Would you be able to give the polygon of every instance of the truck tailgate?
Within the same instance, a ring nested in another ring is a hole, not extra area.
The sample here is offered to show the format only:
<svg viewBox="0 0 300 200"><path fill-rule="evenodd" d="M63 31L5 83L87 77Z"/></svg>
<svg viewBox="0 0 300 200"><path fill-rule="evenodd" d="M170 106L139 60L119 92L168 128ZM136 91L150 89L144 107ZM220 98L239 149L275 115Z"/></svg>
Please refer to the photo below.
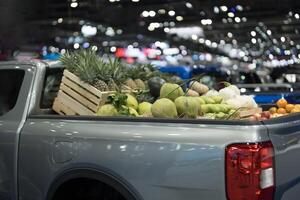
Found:
<svg viewBox="0 0 300 200"><path fill-rule="evenodd" d="M268 129L270 138L273 144L275 153L275 178L276 186L275 199L292 200L299 199L300 193L300 134L300 118L299 114L290 116L277 119L271 120L264 122Z"/></svg>

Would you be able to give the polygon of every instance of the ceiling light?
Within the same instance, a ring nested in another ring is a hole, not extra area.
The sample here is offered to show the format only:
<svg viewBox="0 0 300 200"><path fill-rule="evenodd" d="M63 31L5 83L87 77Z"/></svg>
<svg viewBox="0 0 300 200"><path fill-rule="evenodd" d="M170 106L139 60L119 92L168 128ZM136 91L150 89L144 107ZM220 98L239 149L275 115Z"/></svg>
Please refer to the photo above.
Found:
<svg viewBox="0 0 300 200"><path fill-rule="evenodd" d="M299 19L299 17L300 17L298 13L297 13L293 16L297 19Z"/></svg>
<svg viewBox="0 0 300 200"><path fill-rule="evenodd" d="M69 5L73 8L74 8L78 7L78 3L77 2L73 2Z"/></svg>
<svg viewBox="0 0 300 200"><path fill-rule="evenodd" d="M167 27L165 29L164 27L164 32L167 33L171 30Z"/></svg>
<svg viewBox="0 0 300 200"><path fill-rule="evenodd" d="M228 14L228 18L229 17L233 18L235 16L233 12L229 12Z"/></svg>
<svg viewBox="0 0 300 200"><path fill-rule="evenodd" d="M176 19L178 21L183 21L183 17L181 16L177 16Z"/></svg>
<svg viewBox="0 0 300 200"><path fill-rule="evenodd" d="M214 8L214 13L218 14L220 11L218 7L216 5Z"/></svg>
<svg viewBox="0 0 300 200"><path fill-rule="evenodd" d="M139 2L139 0L132 0L132 2Z"/></svg>
<svg viewBox="0 0 300 200"><path fill-rule="evenodd" d="M223 45L225 45L225 41L224 40L220 40L220 44Z"/></svg>
<svg viewBox="0 0 300 200"><path fill-rule="evenodd" d="M81 28L81 30L82 34L86 37L95 36L97 33L97 27L96 27L89 25L83 25Z"/></svg>
<svg viewBox="0 0 300 200"><path fill-rule="evenodd" d="M192 40L197 40L198 38L198 36L197 35L193 35L191 36Z"/></svg>
<svg viewBox="0 0 300 200"><path fill-rule="evenodd" d="M293 45L291 46L295 45L294 41L291 40L290 43L290 45Z"/></svg>
<svg viewBox="0 0 300 200"><path fill-rule="evenodd" d="M201 22L202 25L211 25L212 24L212 20L210 19L202 19Z"/></svg>
<svg viewBox="0 0 300 200"><path fill-rule="evenodd" d="M226 12L228 10L227 6L221 6L220 9L224 12Z"/></svg>
<svg viewBox="0 0 300 200"><path fill-rule="evenodd" d="M243 11L243 7L241 5L237 5L236 8L238 11Z"/></svg>
<svg viewBox="0 0 300 200"><path fill-rule="evenodd" d="M247 22L247 18L246 17L242 17L242 21L245 22Z"/></svg>
<svg viewBox="0 0 300 200"><path fill-rule="evenodd" d="M116 52L116 47L114 46L113 45L110 49L111 52Z"/></svg>
<svg viewBox="0 0 300 200"><path fill-rule="evenodd" d="M154 31L155 29L155 27L151 26L149 26L148 29L150 31Z"/></svg>
<svg viewBox="0 0 300 200"><path fill-rule="evenodd" d="M150 12L149 10L149 15L150 17L154 17L156 14L156 12L152 10Z"/></svg>
<svg viewBox="0 0 300 200"><path fill-rule="evenodd" d="M168 24L172 27L174 27L175 26L175 22L172 21Z"/></svg>
<svg viewBox="0 0 300 200"><path fill-rule="evenodd" d="M164 9L159 9L158 12L160 14L165 14L166 12L166 10Z"/></svg>
<svg viewBox="0 0 300 200"><path fill-rule="evenodd" d="M267 30L267 34L270 35L272 34L271 30Z"/></svg>
<svg viewBox="0 0 300 200"><path fill-rule="evenodd" d="M79 25L82 25L86 22L84 20L80 20L79 23Z"/></svg>
<svg viewBox="0 0 300 200"><path fill-rule="evenodd" d="M218 46L216 42L214 42L211 44L213 48L217 48Z"/></svg>
<svg viewBox="0 0 300 200"><path fill-rule="evenodd" d="M235 17L235 21L236 23L240 23L241 21L242 20L238 17Z"/></svg>
<svg viewBox="0 0 300 200"><path fill-rule="evenodd" d="M63 22L63 18L59 18L57 21L58 23L62 23Z"/></svg>
<svg viewBox="0 0 300 200"><path fill-rule="evenodd" d="M154 23L150 23L149 27L159 28L160 27L160 23L156 22L152 22Z"/></svg>
<svg viewBox="0 0 300 200"><path fill-rule="evenodd" d="M290 55L290 51L289 50L285 50L284 53L286 55Z"/></svg>
<svg viewBox="0 0 300 200"><path fill-rule="evenodd" d="M61 49L60 53L63 54L67 53L66 52L66 49Z"/></svg>
<svg viewBox="0 0 300 200"><path fill-rule="evenodd" d="M231 38L233 37L233 34L230 32L228 32L227 35L230 39Z"/></svg>
<svg viewBox="0 0 300 200"><path fill-rule="evenodd" d="M254 38L252 38L251 41L253 44L256 44L257 40Z"/></svg>
<svg viewBox="0 0 300 200"><path fill-rule="evenodd" d="M225 18L223 18L222 21L223 23L227 23L227 19Z"/></svg>
<svg viewBox="0 0 300 200"><path fill-rule="evenodd" d="M108 36L113 37L115 35L115 31L112 27L108 27L106 30L105 34Z"/></svg>
<svg viewBox="0 0 300 200"><path fill-rule="evenodd" d="M149 16L149 12L147 11L143 11L141 15L144 17L148 17Z"/></svg>
<svg viewBox="0 0 300 200"><path fill-rule="evenodd" d="M115 32L120 35L121 34L123 33L123 30L121 29L119 29Z"/></svg>
<svg viewBox="0 0 300 200"><path fill-rule="evenodd" d="M239 55L240 57L244 57L245 56L245 52L241 51L240 50Z"/></svg>
<svg viewBox="0 0 300 200"><path fill-rule="evenodd" d="M206 40L205 43L208 47L209 46L211 45L211 41L210 40Z"/></svg>
<svg viewBox="0 0 300 200"><path fill-rule="evenodd" d="M78 49L80 47L79 43L76 43L73 45L74 49Z"/></svg>
<svg viewBox="0 0 300 200"><path fill-rule="evenodd" d="M193 5L189 2L188 2L185 4L187 8L193 8Z"/></svg>
<svg viewBox="0 0 300 200"><path fill-rule="evenodd" d="M256 32L255 31L251 31L251 36L254 37L256 36Z"/></svg>
<svg viewBox="0 0 300 200"><path fill-rule="evenodd" d="M280 39L281 39L281 42L285 42L286 41L285 37L282 36Z"/></svg>
<svg viewBox="0 0 300 200"><path fill-rule="evenodd" d="M82 46L84 47L82 48L89 48L90 44L91 43L86 42L85 43L84 42Z"/></svg>
<svg viewBox="0 0 300 200"><path fill-rule="evenodd" d="M93 46L92 49L93 51L97 51L98 49L98 47L97 46Z"/></svg>
<svg viewBox="0 0 300 200"><path fill-rule="evenodd" d="M169 16L174 16L176 14L174 10L171 10L168 12Z"/></svg>
<svg viewBox="0 0 300 200"><path fill-rule="evenodd" d="M230 24L231 23L233 22L232 18L228 18L227 20Z"/></svg>
<svg viewBox="0 0 300 200"><path fill-rule="evenodd" d="M106 47L106 45L107 47L109 43L108 42L108 41L104 41L103 40L102 45Z"/></svg>
<svg viewBox="0 0 300 200"><path fill-rule="evenodd" d="M202 44L205 43L205 39L201 38L197 41L200 41L198 42Z"/></svg>

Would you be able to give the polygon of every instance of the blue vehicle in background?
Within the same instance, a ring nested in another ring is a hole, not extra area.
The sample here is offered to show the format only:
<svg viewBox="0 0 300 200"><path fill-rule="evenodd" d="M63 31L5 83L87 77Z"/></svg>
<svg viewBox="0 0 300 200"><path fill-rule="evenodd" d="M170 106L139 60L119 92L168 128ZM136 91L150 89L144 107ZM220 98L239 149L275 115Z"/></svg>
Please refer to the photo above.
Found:
<svg viewBox="0 0 300 200"><path fill-rule="evenodd" d="M193 66L167 66L157 67L161 72L166 73L174 74L178 76L182 79L184 80L192 78L195 75L204 74L218 76L226 76L226 72L223 70L222 70L220 66L216 65L211 65L207 66L201 65L197 65Z"/></svg>
<svg viewBox="0 0 300 200"><path fill-rule="evenodd" d="M168 73L176 75L185 80L189 79L196 75L203 74L202 82L212 88L220 89L218 83L225 81L235 84L241 89L241 94L253 95L256 102L261 105L270 105L275 104L276 101L284 97L289 103L296 104L300 104L300 85L287 83L278 84L272 83L261 83L264 82L271 82L271 80L266 80L262 81L260 77L254 72L244 72L238 73L234 75L230 75L224 70L222 70L220 66L214 65L207 66L201 65L196 66L170 66L158 67L159 70L164 73Z"/></svg>

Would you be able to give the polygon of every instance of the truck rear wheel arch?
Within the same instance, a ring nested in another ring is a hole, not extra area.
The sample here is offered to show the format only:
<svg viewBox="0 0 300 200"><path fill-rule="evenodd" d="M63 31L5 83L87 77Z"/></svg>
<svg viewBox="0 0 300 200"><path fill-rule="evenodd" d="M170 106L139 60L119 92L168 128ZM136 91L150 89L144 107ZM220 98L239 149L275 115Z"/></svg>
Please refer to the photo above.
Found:
<svg viewBox="0 0 300 200"><path fill-rule="evenodd" d="M77 185L77 187L82 188L81 185L77 184L82 183L89 185L94 183L98 185L98 186L103 185L107 190L114 191L120 195L122 200L142 200L141 196L137 192L134 188L127 183L107 173L102 172L98 170L90 169L72 169L74 170L69 170L56 178L48 191L46 200L56 200L59 195L64 195L62 190L71 186L69 185L74 185L75 189Z"/></svg>

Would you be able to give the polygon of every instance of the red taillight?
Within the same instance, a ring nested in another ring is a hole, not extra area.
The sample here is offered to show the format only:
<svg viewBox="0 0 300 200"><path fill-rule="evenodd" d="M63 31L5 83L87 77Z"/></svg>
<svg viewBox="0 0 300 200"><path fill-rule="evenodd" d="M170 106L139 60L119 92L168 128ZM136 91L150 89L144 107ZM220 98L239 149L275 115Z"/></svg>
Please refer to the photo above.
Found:
<svg viewBox="0 0 300 200"><path fill-rule="evenodd" d="M274 160L273 162L274 155L273 146L271 142L262 142L264 143L248 144L235 144L231 145L226 148L226 182L227 196L229 200L272 200L274 193L275 189L274 174Z"/></svg>

